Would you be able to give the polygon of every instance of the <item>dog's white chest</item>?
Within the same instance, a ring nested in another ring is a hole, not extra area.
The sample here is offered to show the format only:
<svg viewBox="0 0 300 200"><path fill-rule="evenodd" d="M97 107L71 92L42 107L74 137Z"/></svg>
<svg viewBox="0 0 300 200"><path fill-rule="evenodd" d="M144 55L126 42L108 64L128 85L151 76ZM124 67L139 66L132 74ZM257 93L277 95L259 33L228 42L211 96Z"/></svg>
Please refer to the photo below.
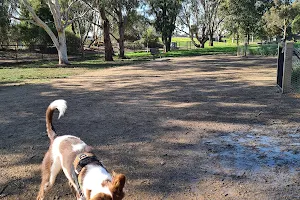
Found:
<svg viewBox="0 0 300 200"><path fill-rule="evenodd" d="M102 183L107 180L111 181L112 179L111 175L102 167L100 166L90 165L92 166L87 166L87 171L83 180L83 187L84 191L89 190L91 190L91 198L95 195L99 193L104 193L110 195L111 195L111 193L108 187L104 187L103 188Z"/></svg>

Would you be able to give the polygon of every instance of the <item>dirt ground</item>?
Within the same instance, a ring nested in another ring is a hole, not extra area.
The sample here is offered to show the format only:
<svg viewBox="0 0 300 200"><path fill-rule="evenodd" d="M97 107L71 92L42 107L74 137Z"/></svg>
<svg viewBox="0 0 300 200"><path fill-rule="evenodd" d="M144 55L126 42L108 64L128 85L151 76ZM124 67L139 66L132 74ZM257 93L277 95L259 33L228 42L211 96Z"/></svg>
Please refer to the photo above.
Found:
<svg viewBox="0 0 300 200"><path fill-rule="evenodd" d="M127 66L98 70L65 79L56 79L48 83L38 84L28 84L17 86L0 86L0 199L35 199L40 182L39 167L49 142L45 132L45 111L50 102L56 99L65 99L68 103L68 109L65 116L58 121L54 119L54 124L59 135L70 134L81 137L85 142L95 147L98 157L109 169L126 174L128 180L125 189L127 200L157 200L161 199L188 200L267 200L300 199L300 155L299 151L300 141L300 104L297 95L282 95L276 86L276 59L256 57L242 58L231 56L201 56L198 57L163 59ZM62 173L46 199L58 199L69 200L74 199Z"/></svg>

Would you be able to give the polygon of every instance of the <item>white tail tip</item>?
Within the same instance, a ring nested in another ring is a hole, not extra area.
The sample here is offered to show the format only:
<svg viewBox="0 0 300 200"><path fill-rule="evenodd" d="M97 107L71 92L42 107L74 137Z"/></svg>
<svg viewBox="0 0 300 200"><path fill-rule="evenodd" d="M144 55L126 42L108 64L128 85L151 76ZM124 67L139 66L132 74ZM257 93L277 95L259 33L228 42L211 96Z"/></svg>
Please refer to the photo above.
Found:
<svg viewBox="0 0 300 200"><path fill-rule="evenodd" d="M57 109L59 112L58 120L61 116L63 116L67 108L67 102L65 100L61 99L57 100L56 100L52 102L49 106L52 108L50 109Z"/></svg>

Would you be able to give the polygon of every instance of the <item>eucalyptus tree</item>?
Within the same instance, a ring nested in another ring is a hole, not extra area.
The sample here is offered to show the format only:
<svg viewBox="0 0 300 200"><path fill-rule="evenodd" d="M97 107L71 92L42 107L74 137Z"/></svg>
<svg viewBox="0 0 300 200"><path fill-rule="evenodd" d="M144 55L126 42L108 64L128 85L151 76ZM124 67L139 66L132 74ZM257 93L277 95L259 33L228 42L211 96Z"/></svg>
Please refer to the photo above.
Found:
<svg viewBox="0 0 300 200"><path fill-rule="evenodd" d="M5 0L4 0L0 2L0 35L0 44L2 44L8 41L9 29L10 25L9 12L9 2Z"/></svg>
<svg viewBox="0 0 300 200"><path fill-rule="evenodd" d="M219 15L219 7L222 1L223 0L186 0L184 2L177 21L179 26L178 27L181 31L187 34L191 39L193 44L197 47L204 48L204 44L210 39L210 46L213 46L213 37L220 24L224 20L224 16ZM196 43L195 38L197 41Z"/></svg>
<svg viewBox="0 0 300 200"><path fill-rule="evenodd" d="M281 1L277 0L279 1L275 1L275 5L270 8L264 15L263 18L265 21L265 27L267 31L270 35L270 37L278 36L282 35L282 36L284 40L289 39L291 39L292 35L292 27L294 32L296 32L297 28L296 28L298 23L300 10L300 2L298 1L288 1L290 0Z"/></svg>
<svg viewBox="0 0 300 200"><path fill-rule="evenodd" d="M148 2L151 8L151 12L154 16L154 26L157 32L161 34L163 44L164 44L165 48L165 52L171 51L170 50L170 48L172 36L174 31L176 27L176 19L180 11L181 7L182 0L171 0L173 1L165 0L148 0Z"/></svg>
<svg viewBox="0 0 300 200"><path fill-rule="evenodd" d="M107 8L109 7L109 2L106 0L96 0L95 2L95 6L99 12L100 13L101 21L102 21L101 26L103 30L104 43L105 51L105 61L113 61L113 57L114 53L110 36L111 23L109 17L108 18L108 13L109 13Z"/></svg>
<svg viewBox="0 0 300 200"><path fill-rule="evenodd" d="M138 8L140 0L111 0L107 3L106 10L107 12L110 16L112 18L113 22L117 24L117 28L118 36L116 36L113 32L112 30L111 35L115 38L119 45L119 57L121 58L125 58L125 50L124 43L126 38L125 37L125 33L126 27L129 22L128 22L135 14L136 16L136 9Z"/></svg>
<svg viewBox="0 0 300 200"><path fill-rule="evenodd" d="M238 39L239 37L239 33L241 33L245 35L247 40L247 43L249 43L251 34L255 34L260 30L259 25L260 27L262 17L269 5L270 1L268 0L261 1L259 0L226 0L223 7L224 11L227 15L226 21L229 26L226 27L231 31L236 32L237 36Z"/></svg>
<svg viewBox="0 0 300 200"><path fill-rule="evenodd" d="M25 44L30 46L31 45L52 45L53 43L49 35L44 30L44 29L30 22L30 20L23 20L18 23L14 25L14 28L19 31L18 32L17 41L20 41ZM41 20L45 22L52 31L55 32L55 27L54 22L51 11L50 10L48 6L44 3L40 1L31 1L33 10L34 10L37 15L39 16ZM18 9L18 15L24 19L30 19L31 15L30 13L25 7L21 5Z"/></svg>
<svg viewBox="0 0 300 200"><path fill-rule="evenodd" d="M77 0L67 0L63 1L55 0L42 0L41 3L46 4L49 8L52 15L56 31L55 33L48 25L47 22L43 21L39 14L35 11L33 7L35 2L27 0L20 0L21 5L30 13L30 18L26 19L15 16L14 15L14 19L25 20L40 27L44 29L50 37L52 41L58 52L59 64L69 64L67 50L65 30L67 27L77 20L83 17L91 9L83 3L81 7L82 8L80 14L76 15L71 12L75 4L82 3Z"/></svg>

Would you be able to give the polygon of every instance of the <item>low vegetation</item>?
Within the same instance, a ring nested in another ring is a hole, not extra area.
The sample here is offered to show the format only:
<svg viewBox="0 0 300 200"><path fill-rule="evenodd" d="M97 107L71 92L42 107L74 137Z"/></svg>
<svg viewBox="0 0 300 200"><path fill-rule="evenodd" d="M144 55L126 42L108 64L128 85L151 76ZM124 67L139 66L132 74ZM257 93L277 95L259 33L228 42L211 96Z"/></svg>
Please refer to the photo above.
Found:
<svg viewBox="0 0 300 200"><path fill-rule="evenodd" d="M0 67L0 84L18 84L22 83L45 82L57 78L64 78L75 75L84 73L84 72L92 70L131 64L138 62L143 62L153 60L153 57L149 51L131 52L127 51L126 56L129 59L120 59L116 56L112 62L103 61L103 57L98 55L96 56L86 57L85 60L72 60L72 65L68 66L58 66L56 61L42 61L30 63L27 63L5 66ZM215 42L213 46L205 46L205 48L189 49L187 45L186 49L182 45L180 49L174 49L164 54L162 49L160 49L161 54L156 57L172 57L210 55L221 54L236 55L238 49L243 47L239 47L230 41L231 42ZM277 53L277 44L266 44L262 45L252 44L247 49L247 55L275 56ZM190 43L189 38L173 38L172 42L181 43L181 45Z"/></svg>

